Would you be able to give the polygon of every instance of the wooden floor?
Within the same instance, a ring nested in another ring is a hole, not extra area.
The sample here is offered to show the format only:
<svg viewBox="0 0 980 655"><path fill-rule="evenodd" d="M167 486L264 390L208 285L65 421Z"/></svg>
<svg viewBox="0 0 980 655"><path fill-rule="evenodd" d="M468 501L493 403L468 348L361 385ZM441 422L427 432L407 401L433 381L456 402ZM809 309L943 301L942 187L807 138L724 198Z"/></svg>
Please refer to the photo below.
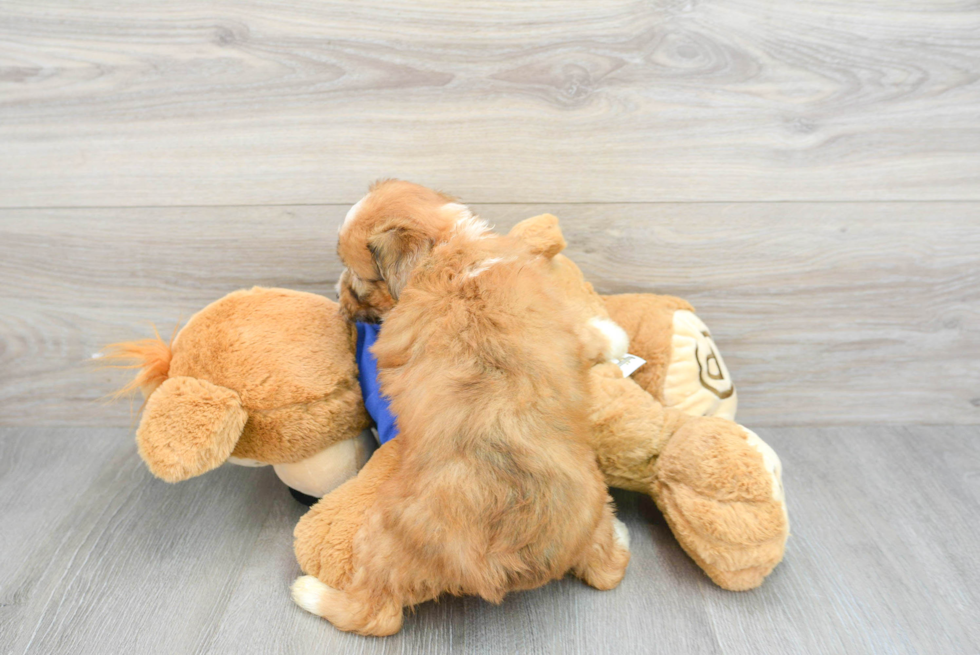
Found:
<svg viewBox="0 0 980 655"><path fill-rule="evenodd" d="M844 653L966 654L980 652L980 428L962 427L770 428L759 432L782 456L792 527L785 560L759 590L735 594L715 587L680 549L649 498L616 491L619 514L631 529L633 557L624 582L613 592L598 592L571 578L531 592L512 594L499 607L471 598L452 598L420 606L395 638L367 639L342 633L291 603L287 586L300 572L291 551L291 529L303 511L270 470L230 467L178 486L152 479L137 456L131 436L126 429L66 428L9 428L0 430L0 591L0 653L67 653L519 653Z"/></svg>
<svg viewBox="0 0 980 655"><path fill-rule="evenodd" d="M769 0L484 0L174 0L163 3L110 0L3 0L0 4L0 616L0 653L560 652L565 653L980 653L980 433L980 9L967 0L773 2ZM378 642L342 635L291 604L286 588L297 572L289 535L302 511L268 470L229 469L174 487L151 479L135 455L130 406L99 403L127 377L92 365L103 344L164 331L227 292L256 284L330 294L341 268L334 253L337 225L372 180L389 175L411 179L457 195L502 229L544 210L559 215L573 259L602 293L649 291L686 296L710 326L740 391L739 419L770 442L783 459L793 531L785 562L760 590L738 595L716 589L680 550L648 500L620 492L621 515L633 530L634 560L621 588L601 594L570 580L508 598L501 608L462 598L421 606L400 636Z"/></svg>

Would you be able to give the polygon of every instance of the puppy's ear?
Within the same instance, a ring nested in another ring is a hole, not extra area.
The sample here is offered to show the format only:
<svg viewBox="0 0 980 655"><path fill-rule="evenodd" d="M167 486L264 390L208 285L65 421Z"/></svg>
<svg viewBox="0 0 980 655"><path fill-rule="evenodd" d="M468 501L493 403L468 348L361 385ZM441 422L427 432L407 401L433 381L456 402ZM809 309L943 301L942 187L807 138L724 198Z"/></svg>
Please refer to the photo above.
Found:
<svg viewBox="0 0 980 655"><path fill-rule="evenodd" d="M403 227L395 227L376 234L368 239L368 248L371 253L380 275L387 285L391 296L397 300L409 277L411 272L422 258L430 252L434 244L432 239L418 231Z"/></svg>

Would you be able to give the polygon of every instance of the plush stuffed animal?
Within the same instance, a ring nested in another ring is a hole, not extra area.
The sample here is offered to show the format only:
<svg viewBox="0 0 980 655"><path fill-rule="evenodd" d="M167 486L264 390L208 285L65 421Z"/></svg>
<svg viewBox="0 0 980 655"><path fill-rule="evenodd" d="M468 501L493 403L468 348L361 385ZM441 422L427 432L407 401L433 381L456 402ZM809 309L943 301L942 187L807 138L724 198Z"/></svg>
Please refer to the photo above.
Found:
<svg viewBox="0 0 980 655"><path fill-rule="evenodd" d="M318 295L293 290L257 288L232 292L196 313L168 344L158 338L110 345L106 357L110 362L128 360L141 370L124 392L139 388L147 399L136 434L140 456L154 475L169 482L178 482L207 472L226 462L250 466L273 465L277 474L300 500L319 498L356 474L376 447L362 400L354 357L356 330L339 316L337 303Z"/></svg>
<svg viewBox="0 0 980 655"><path fill-rule="evenodd" d="M195 314L168 345L159 338L110 346L109 360L131 360L140 371L128 389L140 388L147 400L136 435L140 454L153 474L172 483L210 471L224 462L248 465L271 465L297 498L308 501L327 495L296 526L296 550L303 570L340 589L349 578L352 540L381 485L398 460L398 438L376 450L361 397L356 362L357 330L342 319L334 302L314 294L278 289L255 288L231 293ZM631 352L647 362L627 379L616 365L606 364L594 368L593 439L599 463L610 485L651 494L683 547L717 584L730 590L756 587L781 559L788 528L777 457L756 435L732 422L737 400L731 378L706 328L685 300L649 294L598 296L571 260L559 254L565 244L555 218L546 214L517 224L512 233L531 242L552 264L556 286L579 301L584 316L608 315L628 332Z"/></svg>
<svg viewBox="0 0 980 655"><path fill-rule="evenodd" d="M551 258L556 287L579 303L584 317L607 314L631 336L630 352L648 361L631 380L613 362L594 366L592 373L592 444L609 485L651 494L683 548L717 585L734 591L757 587L782 558L788 527L779 459L756 434L729 420L735 410L735 388L706 328L686 302L676 298L639 294L599 297L572 262L558 253L565 246L555 218L547 215L523 221L513 231L532 243L541 255ZM304 572L334 589L344 589L353 575L353 539L383 486L400 462L398 438L384 444L356 477L322 499L300 521L295 530L295 552ZM294 584L294 596L301 602L310 579L301 576ZM673 401L678 407L664 407L664 401Z"/></svg>

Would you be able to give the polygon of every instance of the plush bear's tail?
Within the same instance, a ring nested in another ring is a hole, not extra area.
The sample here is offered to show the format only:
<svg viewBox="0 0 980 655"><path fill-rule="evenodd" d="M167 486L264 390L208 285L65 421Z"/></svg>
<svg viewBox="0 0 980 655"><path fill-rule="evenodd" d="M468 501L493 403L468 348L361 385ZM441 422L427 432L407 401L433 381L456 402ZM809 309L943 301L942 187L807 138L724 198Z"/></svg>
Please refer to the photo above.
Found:
<svg viewBox="0 0 980 655"><path fill-rule="evenodd" d="M113 399L128 395L137 390L146 398L168 378L169 370L172 357L172 344L177 332L176 327L169 343L163 340L154 325L155 338L109 344L103 350L102 363L106 368L140 369L133 380L113 394Z"/></svg>
<svg viewBox="0 0 980 655"><path fill-rule="evenodd" d="M345 592L331 587L312 576L306 575L296 579L291 588L292 597L298 605L309 612L326 619L339 629L372 636L387 636L397 632L402 628L403 614L401 605L390 598L373 605L365 603Z"/></svg>

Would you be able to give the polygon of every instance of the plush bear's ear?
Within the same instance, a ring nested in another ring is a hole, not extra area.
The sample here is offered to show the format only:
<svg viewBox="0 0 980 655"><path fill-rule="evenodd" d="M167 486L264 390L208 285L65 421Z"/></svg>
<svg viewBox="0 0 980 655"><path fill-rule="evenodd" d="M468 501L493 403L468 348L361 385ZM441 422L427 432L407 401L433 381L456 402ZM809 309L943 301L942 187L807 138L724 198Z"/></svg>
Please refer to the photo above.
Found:
<svg viewBox="0 0 980 655"><path fill-rule="evenodd" d="M558 218L550 214L542 214L521 221L512 228L509 235L519 239L531 246L532 252L543 255L550 259L566 248L566 242L558 224Z"/></svg>
<svg viewBox="0 0 980 655"><path fill-rule="evenodd" d="M137 442L140 455L152 473L167 482L179 482L214 469L226 461L234 449L241 435L248 417L238 394L232 390L196 378L179 376L167 379L148 398L137 433Z"/></svg>

